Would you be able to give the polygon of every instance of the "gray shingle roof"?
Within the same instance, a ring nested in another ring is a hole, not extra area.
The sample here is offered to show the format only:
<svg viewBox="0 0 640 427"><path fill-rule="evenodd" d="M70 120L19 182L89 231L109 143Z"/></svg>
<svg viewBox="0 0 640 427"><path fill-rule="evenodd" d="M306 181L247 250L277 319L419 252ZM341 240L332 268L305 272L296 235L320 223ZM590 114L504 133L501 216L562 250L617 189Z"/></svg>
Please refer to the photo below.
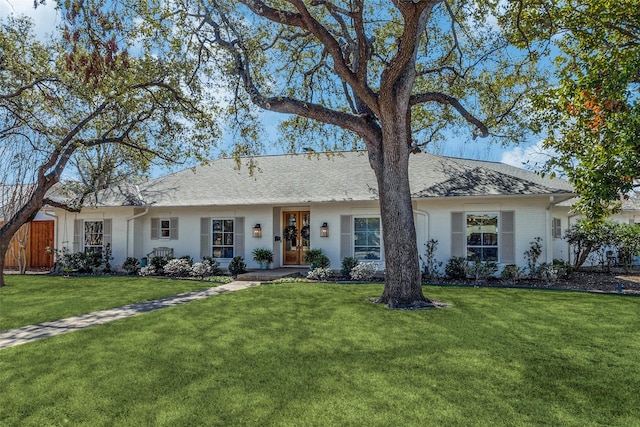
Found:
<svg viewBox="0 0 640 427"><path fill-rule="evenodd" d="M137 187L122 188L101 192L97 204L105 206L141 205L150 206L204 206L284 204L299 204L325 202L377 200L377 183L365 152L347 152L328 156L324 154L314 155L300 154L267 156L242 159L243 166L238 170L235 159L223 159L214 161L207 165L189 169L152 180ZM434 197L567 194L573 192L571 187L565 180L544 178L534 173L500 163L451 158L422 153L410 156L410 176L412 195L417 198ZM246 163L251 162L256 166L252 176L249 172Z"/></svg>

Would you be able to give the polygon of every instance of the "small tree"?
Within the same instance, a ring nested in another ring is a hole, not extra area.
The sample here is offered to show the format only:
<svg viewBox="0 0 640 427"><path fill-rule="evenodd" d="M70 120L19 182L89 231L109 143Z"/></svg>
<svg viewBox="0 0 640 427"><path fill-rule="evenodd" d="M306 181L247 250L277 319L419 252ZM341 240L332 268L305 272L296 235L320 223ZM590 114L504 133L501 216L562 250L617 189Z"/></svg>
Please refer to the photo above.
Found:
<svg viewBox="0 0 640 427"><path fill-rule="evenodd" d="M436 279L441 276L440 269L443 263L435 261L435 253L437 249L438 245L438 241L434 239L430 239L425 245L425 252L424 257L420 255L420 259L422 263L422 269L423 277L429 279Z"/></svg>
<svg viewBox="0 0 640 427"><path fill-rule="evenodd" d="M579 268L586 262L590 255L596 255L599 263L603 268L606 264L606 251L615 246L617 224L611 221L594 221L580 220L569 228L566 232L564 237L567 241L572 249L574 256L573 264L574 268Z"/></svg>
<svg viewBox="0 0 640 427"><path fill-rule="evenodd" d="M589 255L596 249L599 244L597 235L594 231L594 225L586 221L579 221L575 224L570 226L565 233L564 238L569 244L573 253L573 267L577 269L581 267L586 261Z"/></svg>
<svg viewBox="0 0 640 427"><path fill-rule="evenodd" d="M533 242L530 242L530 248L523 253L527 262L527 267L529 272L529 276L533 278L540 276L540 272L538 266L538 261L542 253L542 246L541 244L542 240L540 237L536 237Z"/></svg>

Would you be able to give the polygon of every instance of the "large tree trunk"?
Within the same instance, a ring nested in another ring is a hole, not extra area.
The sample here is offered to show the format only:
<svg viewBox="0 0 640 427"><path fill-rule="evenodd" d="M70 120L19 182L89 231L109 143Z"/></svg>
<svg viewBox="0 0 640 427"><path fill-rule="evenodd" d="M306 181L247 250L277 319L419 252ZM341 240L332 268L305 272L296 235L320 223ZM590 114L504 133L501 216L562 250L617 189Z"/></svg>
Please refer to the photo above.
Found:
<svg viewBox="0 0 640 427"><path fill-rule="evenodd" d="M398 139L406 139L406 127L404 123L396 121L391 126L383 127L382 143L379 150L370 151L370 162L377 176L384 244L385 268L385 289L378 302L386 304L388 308L406 309L426 307L431 301L423 296L415 227L414 221L408 170L409 162L409 146L404 142L399 143Z"/></svg>

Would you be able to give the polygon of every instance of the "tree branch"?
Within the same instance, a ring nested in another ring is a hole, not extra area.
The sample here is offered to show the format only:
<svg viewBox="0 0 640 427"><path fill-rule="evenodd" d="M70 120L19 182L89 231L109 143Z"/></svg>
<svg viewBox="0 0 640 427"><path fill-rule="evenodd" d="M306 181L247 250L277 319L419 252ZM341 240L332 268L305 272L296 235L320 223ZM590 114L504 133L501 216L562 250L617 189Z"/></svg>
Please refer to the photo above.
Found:
<svg viewBox="0 0 640 427"><path fill-rule="evenodd" d="M485 137L489 135L489 131L485 124L474 116L462 106L460 102L455 98L445 94L437 92L425 92L427 93L417 94L410 97L410 105L415 105L430 102L437 102L444 105L448 105L452 107L468 122L476 127L476 132L473 136L478 136Z"/></svg>

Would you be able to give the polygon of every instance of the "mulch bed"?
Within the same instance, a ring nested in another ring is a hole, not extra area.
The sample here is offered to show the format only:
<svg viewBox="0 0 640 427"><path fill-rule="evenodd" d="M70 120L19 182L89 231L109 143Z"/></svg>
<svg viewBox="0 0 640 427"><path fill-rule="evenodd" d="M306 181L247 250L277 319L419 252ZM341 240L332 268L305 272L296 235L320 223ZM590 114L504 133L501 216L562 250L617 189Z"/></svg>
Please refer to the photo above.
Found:
<svg viewBox="0 0 640 427"><path fill-rule="evenodd" d="M447 285L492 286L527 287L534 288L561 289L581 291L614 293L633 294L640 294L640 272L627 273L622 270L613 270L609 272L593 271L574 271L570 277L556 280L548 283L546 281L537 279L522 279L515 283L499 279L492 279L486 280L476 283L472 280L462 280L440 279L431 283Z"/></svg>

